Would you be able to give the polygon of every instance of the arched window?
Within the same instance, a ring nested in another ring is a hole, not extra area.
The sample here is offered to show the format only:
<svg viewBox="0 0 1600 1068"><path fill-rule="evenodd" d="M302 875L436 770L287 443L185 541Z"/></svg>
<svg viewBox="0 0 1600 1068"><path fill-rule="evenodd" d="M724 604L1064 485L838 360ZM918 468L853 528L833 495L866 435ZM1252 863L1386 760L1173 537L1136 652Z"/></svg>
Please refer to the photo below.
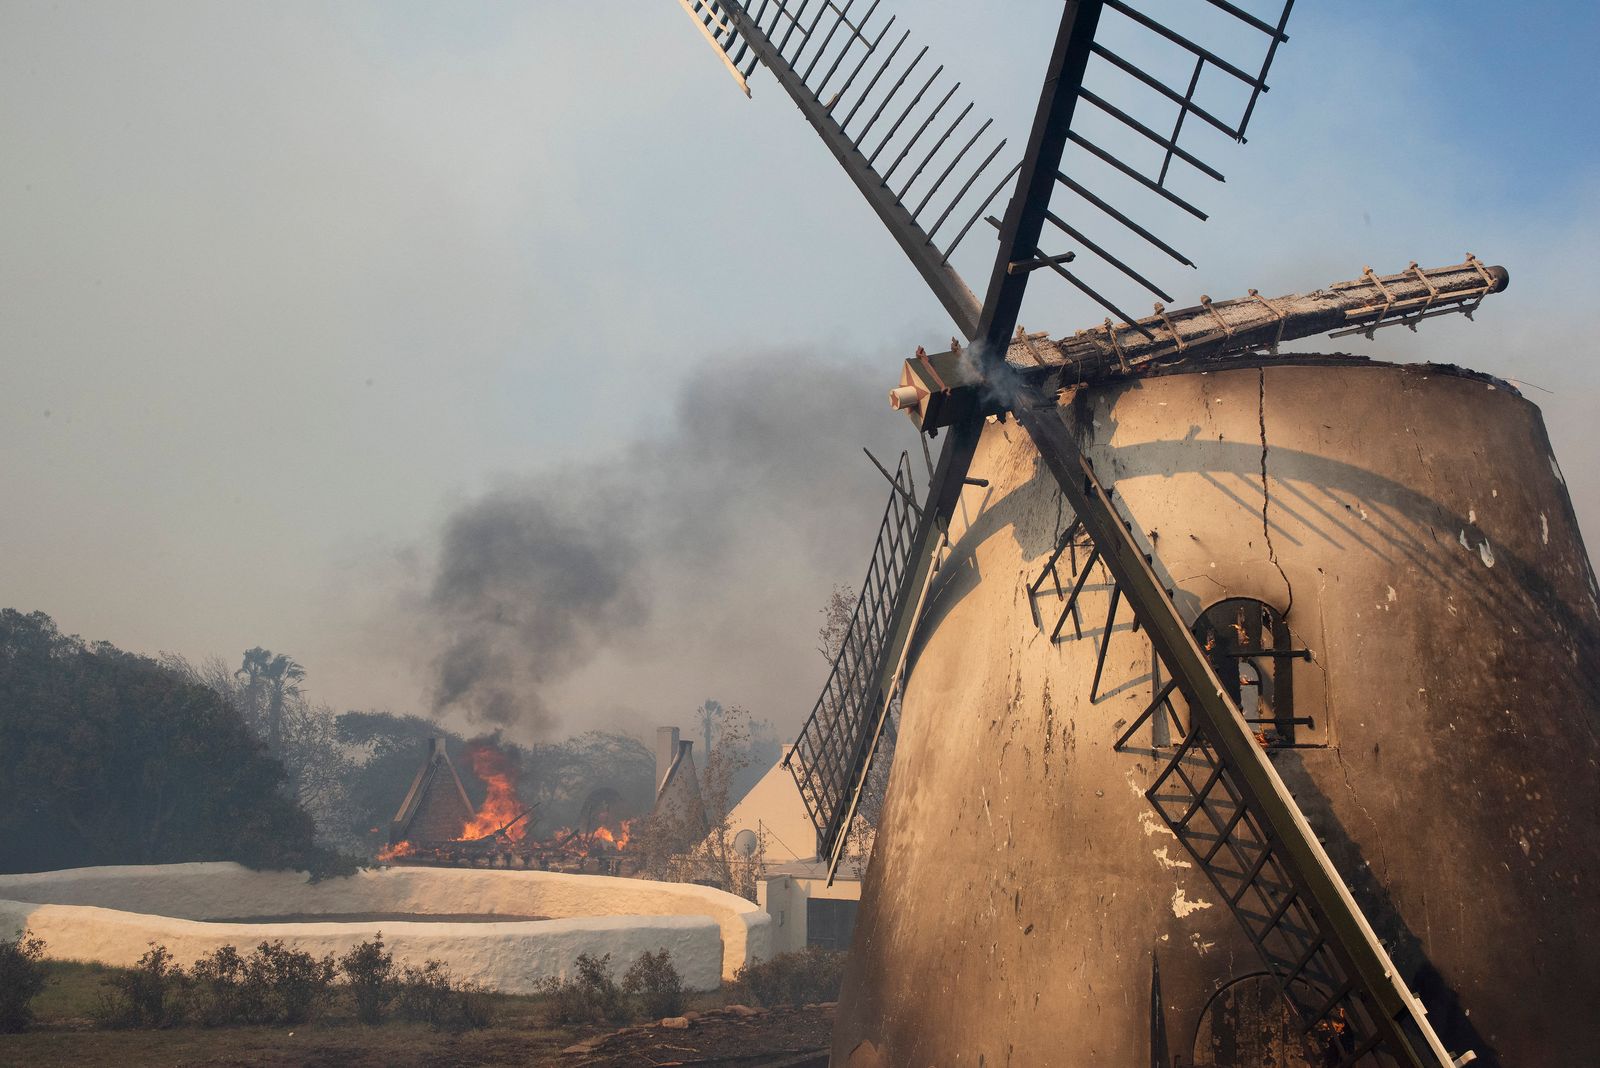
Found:
<svg viewBox="0 0 1600 1068"><path fill-rule="evenodd" d="M1297 729L1315 726L1310 716L1296 716L1294 703L1296 664L1310 659L1310 652L1296 641L1279 611L1264 602L1248 598L1230 598L1209 606L1195 623L1193 630L1223 686L1261 741L1271 749L1297 746Z"/></svg>

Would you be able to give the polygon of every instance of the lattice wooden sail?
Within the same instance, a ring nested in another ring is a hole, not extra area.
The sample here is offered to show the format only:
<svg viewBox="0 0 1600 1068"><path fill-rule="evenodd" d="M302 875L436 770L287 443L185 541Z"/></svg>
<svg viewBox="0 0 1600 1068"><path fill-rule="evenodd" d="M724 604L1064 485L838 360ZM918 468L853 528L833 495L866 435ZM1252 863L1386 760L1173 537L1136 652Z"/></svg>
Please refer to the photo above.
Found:
<svg viewBox="0 0 1600 1068"><path fill-rule="evenodd" d="M1132 263L1151 249L1186 267L1193 262L1112 198L1114 186L1204 220L1204 214L1175 188L1184 169L1219 182L1223 175L1190 147L1196 129L1242 142L1284 33L1293 0L1273 4L1269 19L1227 1L1066 0L1027 144L993 192L978 184L1006 146L989 149L936 219L925 215L932 191L908 209L905 200L927 163L897 192L888 183L953 93L916 118L943 69L917 75L926 48L911 56L873 2L857 17L855 2L681 0L744 86L756 63L766 66L805 114L970 341L968 356L994 407L1012 412L1032 439L1114 584L1111 613L1123 598L1171 680L1149 713L1176 697L1189 709L1183 744L1147 796L1220 890L1308 1030L1338 1013L1345 1026L1326 1039L1335 1064L1352 1065L1371 1055L1409 1066L1460 1064L1443 1047L1205 655L1082 453L1067 416L1046 393L1010 371L1005 359L1031 273L1046 268L1137 332L1154 334L1068 264L1091 261L1120 281L1169 301L1166 292ZM953 420L926 498L918 508L897 481L872 564L877 581L857 605L852 631L790 763L818 828L822 851L837 865L848 818L860 796L946 528L978 443L982 413L974 407ZM947 262L953 250L1014 177L1003 218L990 218L1000 242L982 305ZM1143 169L1113 143L1121 136L1142 141L1157 153ZM1230 109L1201 98L1216 78L1238 92ZM970 214L947 246L933 241L959 207ZM934 191L966 157L963 148L934 181ZM1112 227L1103 240L1089 236L1090 217ZM895 116L873 144L867 140L886 112ZM1133 58L1163 50L1169 57L1154 64ZM931 162L951 136L947 132L927 155ZM897 151L893 140L903 127L912 133ZM916 532L903 540L913 509ZM899 99L907 83L923 88Z"/></svg>

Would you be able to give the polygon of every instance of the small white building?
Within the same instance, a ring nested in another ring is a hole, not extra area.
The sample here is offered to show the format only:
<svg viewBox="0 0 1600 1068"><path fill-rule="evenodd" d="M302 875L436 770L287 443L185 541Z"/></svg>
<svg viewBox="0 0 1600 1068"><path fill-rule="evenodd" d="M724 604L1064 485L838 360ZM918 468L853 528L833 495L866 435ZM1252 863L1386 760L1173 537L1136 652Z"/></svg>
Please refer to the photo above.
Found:
<svg viewBox="0 0 1600 1068"><path fill-rule="evenodd" d="M841 865L831 886L827 882L827 863L818 859L816 832L791 771L782 765L793 746L785 746L780 758L734 808L728 817L730 837L748 829L759 844L756 857L762 868L758 883L758 904L772 917L771 950L775 953L795 951L811 945L848 950L861 892L860 875L866 863L847 858Z"/></svg>

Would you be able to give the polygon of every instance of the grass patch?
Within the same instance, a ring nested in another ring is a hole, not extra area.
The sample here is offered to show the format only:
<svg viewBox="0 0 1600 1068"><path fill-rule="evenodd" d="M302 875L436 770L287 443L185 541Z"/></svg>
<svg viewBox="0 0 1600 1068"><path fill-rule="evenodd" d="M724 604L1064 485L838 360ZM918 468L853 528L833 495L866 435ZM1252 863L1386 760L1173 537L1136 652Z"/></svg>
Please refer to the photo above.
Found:
<svg viewBox="0 0 1600 1068"><path fill-rule="evenodd" d="M124 971L97 964L57 961L46 961L47 977L45 988L33 1003L38 1027L91 1026L107 981Z"/></svg>

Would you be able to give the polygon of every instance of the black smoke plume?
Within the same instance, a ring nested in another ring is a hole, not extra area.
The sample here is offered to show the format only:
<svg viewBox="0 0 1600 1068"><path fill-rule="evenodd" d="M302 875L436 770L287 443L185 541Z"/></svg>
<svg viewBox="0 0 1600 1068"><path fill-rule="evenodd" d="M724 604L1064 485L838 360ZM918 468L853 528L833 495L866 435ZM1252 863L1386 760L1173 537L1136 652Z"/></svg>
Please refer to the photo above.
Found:
<svg viewBox="0 0 1600 1068"><path fill-rule="evenodd" d="M540 694L543 686L585 660L609 634L632 626L642 604L638 591L629 587L630 563L637 550L622 533L593 521L593 516L562 516L541 493L502 491L472 502L449 519L443 538L439 567L428 601L443 648L436 658L435 712L458 709L474 720L504 726L525 718L540 725L550 718Z"/></svg>

